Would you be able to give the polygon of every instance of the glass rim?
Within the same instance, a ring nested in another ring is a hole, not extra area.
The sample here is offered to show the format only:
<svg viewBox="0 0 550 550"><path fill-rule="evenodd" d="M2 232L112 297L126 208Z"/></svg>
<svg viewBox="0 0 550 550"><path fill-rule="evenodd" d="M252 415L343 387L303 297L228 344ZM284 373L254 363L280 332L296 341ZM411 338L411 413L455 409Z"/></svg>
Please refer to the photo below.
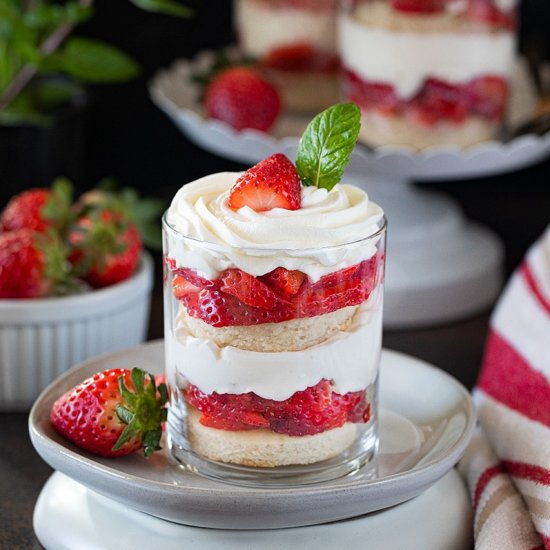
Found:
<svg viewBox="0 0 550 550"><path fill-rule="evenodd" d="M177 238L179 238L184 241L188 241L197 246L201 246L214 249L218 251L223 251L229 248L234 250L237 249L247 252L255 252L260 255L270 252L280 251L289 252L328 251L359 244L368 241L377 240L386 232L388 223L384 213L376 223L379 228L373 233L367 236L343 243L323 246L309 247L262 247L222 245L222 244L203 240L188 236L181 233L170 224L167 219L168 209L162 214L162 228L168 231Z"/></svg>

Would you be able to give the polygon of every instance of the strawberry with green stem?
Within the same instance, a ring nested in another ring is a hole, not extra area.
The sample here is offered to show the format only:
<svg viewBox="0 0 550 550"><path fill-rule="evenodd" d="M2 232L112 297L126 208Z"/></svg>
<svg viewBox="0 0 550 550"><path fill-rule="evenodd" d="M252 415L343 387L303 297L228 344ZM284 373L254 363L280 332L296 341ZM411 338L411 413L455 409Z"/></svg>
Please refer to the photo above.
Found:
<svg viewBox="0 0 550 550"><path fill-rule="evenodd" d="M94 454L111 457L129 454L141 448L147 457L160 448L163 424L166 420L168 393L165 383L156 384L155 377L138 368L128 369L112 368L96 374L70 390L55 402L50 413L50 421L57 431L76 445Z"/></svg>

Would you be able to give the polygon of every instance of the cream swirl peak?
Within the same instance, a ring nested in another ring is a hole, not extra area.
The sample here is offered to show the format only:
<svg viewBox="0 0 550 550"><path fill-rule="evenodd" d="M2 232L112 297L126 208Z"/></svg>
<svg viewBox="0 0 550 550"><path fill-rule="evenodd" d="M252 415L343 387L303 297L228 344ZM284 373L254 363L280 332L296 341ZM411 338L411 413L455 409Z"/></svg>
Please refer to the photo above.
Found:
<svg viewBox="0 0 550 550"><path fill-rule="evenodd" d="M231 188L241 174L227 172L210 175L185 185L176 194L166 216L166 222L175 231L170 244L177 265L195 268L209 279L215 278L225 269L236 267L255 276L263 275L278 267L298 269L315 281L325 274L357 263L374 255L376 251L373 242L361 242L379 230L383 222L383 210L370 200L366 192L352 185L338 184L331 190L314 187L302 187L301 208L294 210L279 208L258 212L246 206L233 211L227 204ZM199 255L192 239L213 244L207 257L203 244ZM339 247L350 243L357 243L353 246Z"/></svg>

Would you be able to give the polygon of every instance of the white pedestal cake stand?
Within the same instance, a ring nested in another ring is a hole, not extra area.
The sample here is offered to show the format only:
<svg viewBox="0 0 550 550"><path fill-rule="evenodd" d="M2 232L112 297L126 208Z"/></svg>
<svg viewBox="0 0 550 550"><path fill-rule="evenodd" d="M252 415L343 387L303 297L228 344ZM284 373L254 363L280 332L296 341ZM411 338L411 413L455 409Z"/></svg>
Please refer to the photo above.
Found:
<svg viewBox="0 0 550 550"><path fill-rule="evenodd" d="M361 146L356 148L347 172L348 180L366 189L371 197L384 208L389 222L384 322L386 328L412 328L454 321L485 310L493 303L501 288L503 275L503 246L497 237L487 229L466 219L457 204L444 195L426 191L412 185L413 180L457 180L505 173L538 162L550 154L550 132L543 136L525 135L505 142L497 141L484 143L465 150L454 147L439 147L418 153L406 148L382 148L371 150ZM190 78L191 73L209 66L212 62L212 52L202 52L193 61L178 60L167 70L160 71L150 83L149 89L152 99L193 142L212 153L246 164L253 164L276 152L284 152L291 158L295 157L298 139L304 129L309 120L283 116L270 134L251 130L236 132L226 124L205 118L197 99L197 89ZM526 118L533 109L533 98L522 72L513 84L510 121L517 124Z"/></svg>

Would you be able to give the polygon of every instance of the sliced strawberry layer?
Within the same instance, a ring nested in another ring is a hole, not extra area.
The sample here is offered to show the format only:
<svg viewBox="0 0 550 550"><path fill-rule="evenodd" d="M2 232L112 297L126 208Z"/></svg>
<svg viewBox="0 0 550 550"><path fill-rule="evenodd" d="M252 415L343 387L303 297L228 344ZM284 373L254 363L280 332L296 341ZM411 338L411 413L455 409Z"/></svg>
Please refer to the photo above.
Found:
<svg viewBox="0 0 550 550"><path fill-rule="evenodd" d="M487 75L474 79L463 85L455 85L433 78L428 78L420 90L412 99L405 101L399 99L393 87L389 84L364 80L355 73L349 70L345 72L345 96L355 102L364 110L372 110L383 116L392 115L405 117L423 126L431 126L443 121L459 124L463 123L468 116L478 116L492 122L501 121L505 112L508 94L508 86L505 80L499 76Z"/></svg>
<svg viewBox="0 0 550 550"><path fill-rule="evenodd" d="M313 283L301 272L294 270L290 271L280 267L261 277L255 277L239 269L229 269L223 272L218 279L211 281L202 277L192 270L185 268L176 268L172 281L173 295L184 305L191 316L200 319L214 327L235 326L248 326L266 323L274 323L326 314L348 306L358 305L367 299L380 280L380 257L375 256L358 264L321 277L317 282ZM168 259L167 265L173 269L174 263Z"/></svg>
<svg viewBox="0 0 550 550"><path fill-rule="evenodd" d="M339 56L336 54L317 50L311 44L305 43L297 43L292 45L280 46L270 51L261 61L261 65L268 68L291 72L303 72L307 71L320 72L334 72L338 70L340 65Z"/></svg>
<svg viewBox="0 0 550 550"><path fill-rule="evenodd" d="M365 423L370 420L370 406L366 399L366 391L350 392L343 395L332 391L331 383L324 379L316 385L295 393L288 400L278 401L263 398L251 392L244 394L205 394L197 387L191 384L186 391L186 400L202 413L200 421L205 426L232 431L252 430L261 428L292 436L312 435L341 426L346 422Z"/></svg>

